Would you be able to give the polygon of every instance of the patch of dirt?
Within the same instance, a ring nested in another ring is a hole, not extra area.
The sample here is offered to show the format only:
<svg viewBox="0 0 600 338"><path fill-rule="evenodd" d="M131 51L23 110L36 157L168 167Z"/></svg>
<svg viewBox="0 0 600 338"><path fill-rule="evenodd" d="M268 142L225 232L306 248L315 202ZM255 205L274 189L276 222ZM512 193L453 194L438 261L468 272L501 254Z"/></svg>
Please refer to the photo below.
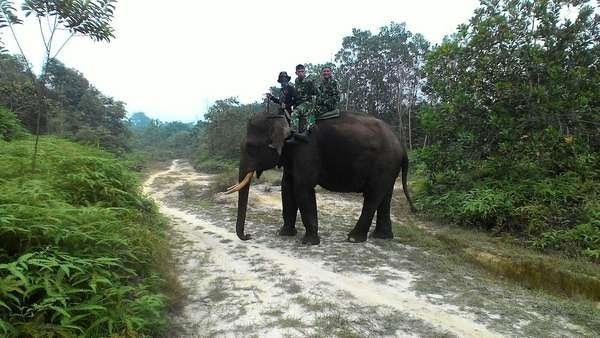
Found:
<svg viewBox="0 0 600 338"><path fill-rule="evenodd" d="M172 219L171 239L182 284L188 294L182 311L173 318L174 326L172 336L185 337L223 336L258 337L310 337L453 336L466 337L591 335L589 331L563 318L535 311L547 300L481 276L462 265L456 265L435 254L402 244L396 239L390 241L374 240L359 244L345 242L347 232L353 227L360 213L362 197L356 194L333 194L319 189L317 195L319 211L321 246L305 246L300 243L303 228L298 217L299 234L295 237L280 237L275 235L281 224L280 188L263 184L251 187L246 230L253 235L251 241L241 242L235 234L237 194L206 198L213 176L195 172L187 162L176 159L168 170L155 173L144 183L145 191L156 200L162 212ZM395 213L394 224L407 221Z"/></svg>

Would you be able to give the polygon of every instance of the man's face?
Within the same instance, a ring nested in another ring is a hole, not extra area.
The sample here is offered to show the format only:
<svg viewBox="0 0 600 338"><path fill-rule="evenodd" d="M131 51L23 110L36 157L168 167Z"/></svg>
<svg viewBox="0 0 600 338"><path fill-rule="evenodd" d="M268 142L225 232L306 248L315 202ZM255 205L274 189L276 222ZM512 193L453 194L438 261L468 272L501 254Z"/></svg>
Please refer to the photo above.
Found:
<svg viewBox="0 0 600 338"><path fill-rule="evenodd" d="M324 68L321 73L323 78L328 79L331 77L332 73L330 68Z"/></svg>
<svg viewBox="0 0 600 338"><path fill-rule="evenodd" d="M298 78L302 79L305 78L305 69L298 69L295 71L295 75L296 74Z"/></svg>

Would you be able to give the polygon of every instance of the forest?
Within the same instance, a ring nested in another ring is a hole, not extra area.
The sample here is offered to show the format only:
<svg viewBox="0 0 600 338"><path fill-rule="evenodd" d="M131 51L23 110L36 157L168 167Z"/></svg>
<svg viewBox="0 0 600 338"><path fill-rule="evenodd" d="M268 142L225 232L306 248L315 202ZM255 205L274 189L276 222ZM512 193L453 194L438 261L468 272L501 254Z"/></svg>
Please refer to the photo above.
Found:
<svg viewBox="0 0 600 338"><path fill-rule="evenodd" d="M370 114L388 123L409 150L411 165L409 177L419 217L457 227L506 236L525 249L598 265L600 256L600 12L592 0L483 0L467 22L460 25L439 44L430 43L422 34L410 31L404 23L389 23L375 32L355 28L343 40L333 62L307 63L308 75L316 79L323 65L331 66L341 94L340 109ZM126 103L102 93L83 74L48 53L41 74L35 74L25 55L8 53L0 42L0 244L0 336L161 336L168 331L167 313L175 296L167 290L174 277L168 263L171 258L167 238L167 222L154 203L141 192L140 182L154 163L179 158L188 158L198 171L219 173L228 180L236 179L240 150L249 117L266 109L266 102L243 103L234 96L214 101L202 119L194 123L166 122L148 117L152 112L128 113ZM99 41L112 39L110 20L117 1L101 0L71 2L22 0L26 12L41 17L59 17L67 29ZM0 0L0 33L22 23L11 0ZM572 16L564 14L567 7L578 9Z"/></svg>

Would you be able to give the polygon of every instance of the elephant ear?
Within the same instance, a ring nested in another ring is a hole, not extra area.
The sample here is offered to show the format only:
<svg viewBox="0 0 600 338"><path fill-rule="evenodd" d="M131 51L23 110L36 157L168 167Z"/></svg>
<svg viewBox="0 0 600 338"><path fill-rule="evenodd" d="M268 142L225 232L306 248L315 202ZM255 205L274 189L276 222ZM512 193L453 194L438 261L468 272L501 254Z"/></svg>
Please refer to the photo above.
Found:
<svg viewBox="0 0 600 338"><path fill-rule="evenodd" d="M286 118L277 118L274 122L272 126L270 138L270 142L269 147L275 149L279 155L281 155L285 140L291 135L291 131L288 123Z"/></svg>

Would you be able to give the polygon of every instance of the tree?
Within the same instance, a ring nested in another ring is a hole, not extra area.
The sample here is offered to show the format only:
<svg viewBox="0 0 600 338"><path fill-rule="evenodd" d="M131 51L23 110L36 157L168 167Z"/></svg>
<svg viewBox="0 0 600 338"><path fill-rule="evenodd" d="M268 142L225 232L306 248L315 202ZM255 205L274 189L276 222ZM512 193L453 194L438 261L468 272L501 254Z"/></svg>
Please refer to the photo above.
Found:
<svg viewBox="0 0 600 338"><path fill-rule="evenodd" d="M39 108L38 92L35 77L29 73L29 69L24 59L20 57L7 54L0 54L0 105L4 105L11 111L15 112L26 128L30 130L35 130L36 122L36 113ZM42 120L45 124L45 115Z"/></svg>
<svg viewBox="0 0 600 338"><path fill-rule="evenodd" d="M206 123L200 140L207 155L213 157L231 159L235 159L239 158L240 144L240 140L244 140L247 122L250 116L254 113L265 110L265 105L258 103L244 104L240 104L237 98L230 97L222 100L218 100L212 105L204 116Z"/></svg>
<svg viewBox="0 0 600 338"><path fill-rule="evenodd" d="M342 44L342 48L336 55L336 61L340 62L336 72L343 98L342 104L348 109L368 112L396 126L399 133L408 136L408 144L412 146L412 134L416 131L413 127L415 107L425 98L421 93L420 89L424 82L424 75L421 69L424 62L425 55L429 48L429 44L421 34L414 34L407 30L405 24L391 23L387 26L382 27L377 35L354 28L351 35L344 38ZM402 123L405 118L408 122L406 126Z"/></svg>
<svg viewBox="0 0 600 338"><path fill-rule="evenodd" d="M143 130L149 127L152 121L144 112L135 112L129 119L129 123L132 130Z"/></svg>
<svg viewBox="0 0 600 338"><path fill-rule="evenodd" d="M190 123L174 122L162 122L159 120L152 120L143 113L140 112L133 115L130 119L130 127L133 134L131 145L132 149L146 153L153 159L158 160L164 160L176 158L189 157L196 151L198 139L197 132L197 127Z"/></svg>
<svg viewBox="0 0 600 338"><path fill-rule="evenodd" d="M114 36L114 31L110 24L112 20L115 7L116 0L72 0L68 1L58 0L23 0L21 8L26 18L32 17L38 23L44 47L44 64L38 82L38 92L41 102L40 108L37 113L36 128L35 132L36 138L32 163L32 169L35 169L42 115L47 114L48 106L46 101L47 93L46 86L49 63L56 58L73 36L86 36L96 41L110 41ZM0 0L0 13L2 17L0 28L5 27L9 28L21 54L27 65L29 73L33 74L14 30L14 25L22 24L23 20L18 16L11 0ZM63 30L67 31L70 35L63 41L57 43L58 32Z"/></svg>
<svg viewBox="0 0 600 338"><path fill-rule="evenodd" d="M447 144L459 142L467 158L479 159L498 152L504 143L514 143L523 137L550 127L558 129L563 135L575 135L596 148L600 145L594 135L598 134L600 91L599 72L597 62L600 51L600 17L586 1L552 1L498 0L485 3L475 13L469 24L460 26L457 34L445 41L429 55L426 69L428 82L427 92L435 103L434 111L423 116L438 141ZM579 9L575 21L561 17L561 10L570 4Z"/></svg>
<svg viewBox="0 0 600 338"><path fill-rule="evenodd" d="M419 152L427 177L423 202L426 208L449 220L500 229L519 230L546 238L539 246L548 245L580 247L582 251L597 252L600 248L588 240L599 233L600 204L595 203L600 186L600 75L597 58L600 53L600 16L589 1L570 0L493 0L483 1L468 23L463 25L428 55L425 68L427 83L425 90L432 102L420 111L420 120L431 139L431 145ZM563 14L569 8L577 13L573 18Z"/></svg>

